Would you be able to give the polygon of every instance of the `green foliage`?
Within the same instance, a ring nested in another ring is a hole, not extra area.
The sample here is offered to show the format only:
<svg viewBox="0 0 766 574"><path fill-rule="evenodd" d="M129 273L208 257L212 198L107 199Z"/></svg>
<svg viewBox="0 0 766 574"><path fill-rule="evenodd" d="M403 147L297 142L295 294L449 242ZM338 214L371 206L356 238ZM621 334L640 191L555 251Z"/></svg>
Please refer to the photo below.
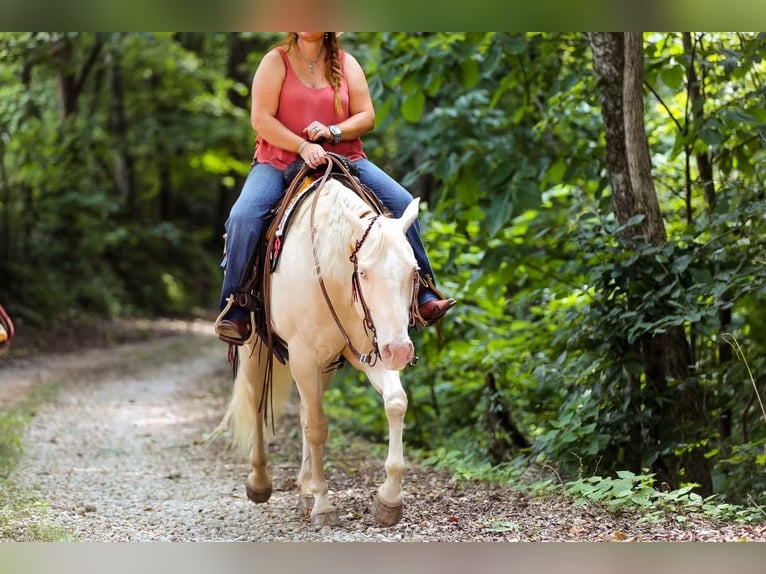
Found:
<svg viewBox="0 0 766 574"><path fill-rule="evenodd" d="M728 494L727 498L733 502L740 504L750 504L766 499L766 439L760 438L759 440L731 446L730 455L721 458L719 478L720 482L719 490Z"/></svg>
<svg viewBox="0 0 766 574"><path fill-rule="evenodd" d="M40 402L48 399L58 391L56 385L50 384L37 386L32 395L20 404L0 413L0 480L6 480L9 476L23 451L23 431L30 418L36 414L36 410Z"/></svg>
<svg viewBox="0 0 766 574"><path fill-rule="evenodd" d="M479 480L503 483L515 483L520 479L523 469L511 465L493 466L486 461L481 461L479 457L456 450L449 450L444 447L439 447L421 459L421 464L432 467L436 470L445 470L451 472L454 480L463 483Z"/></svg>
<svg viewBox="0 0 766 574"><path fill-rule="evenodd" d="M646 36L647 82L653 87L646 120L669 241L664 245L635 246L624 237L641 229L638 217L622 229L612 220L609 190L603 170L604 136L586 41L582 34L458 34L384 35L373 85L386 100L385 143L371 152L394 156L387 167L431 202L431 211L423 217L427 243L442 287L461 302L444 326L444 342L429 332L418 334L419 367L403 373L411 399L406 438L416 447L461 444L460 475L483 474L489 438L482 422L487 412L486 375L493 372L509 413L533 444L528 451L516 451L516 459L549 462L569 474L621 471L631 459L649 468L658 458L704 445L712 462L723 465L721 453L743 439L742 432L721 436L715 420L741 411L749 397L747 385L731 384L744 372L738 363L719 364L720 318L731 312L731 328L752 352L764 341L759 306L764 299L763 232L763 182L756 167L764 158L762 138L752 137L764 128L759 76L763 71L757 54L764 35L697 35L695 57L706 75L706 121L698 125L689 116L683 51L678 34ZM638 341L680 328L693 340L694 379L669 381L666 403L657 403L643 376ZM668 406L683 396L690 381L704 389L709 410L699 415L697 428L656 427ZM716 202L708 211L696 178L694 153L711 152L718 179ZM397 111L418 91L426 99L416 127L397 119ZM733 481L716 483L727 496L737 497ZM756 352L753 371L763 373L764 359ZM473 61L481 63L478 79L471 71Z"/></svg>
<svg viewBox="0 0 766 574"><path fill-rule="evenodd" d="M46 506L34 493L19 490L4 480L0 480L0 541L31 542L72 542L77 540L71 533L57 527L51 526L29 518L45 510Z"/></svg>
<svg viewBox="0 0 766 574"><path fill-rule="evenodd" d="M182 35L158 34L2 34L0 45L8 56L0 70L8 81L2 83L2 117L0 131L0 236L5 240L0 253L0 272L6 279L0 286L0 296L20 323L41 323L79 311L102 315L191 313L214 304L220 277L215 265L220 256L223 208L211 197L236 188L247 168L250 144L245 110L234 107L227 94L236 82L226 76L226 36L218 35L199 36L197 44Z"/></svg>
<svg viewBox="0 0 766 574"><path fill-rule="evenodd" d="M37 386L31 397L10 409L0 412L0 541L65 541L72 540L71 535L57 528L49 527L42 524L29 527L27 517L44 509L45 505L33 493L20 490L9 481L10 475L23 452L23 436L24 430L31 417L35 416L39 404L53 396L57 391L57 387L54 383Z"/></svg>
<svg viewBox="0 0 766 574"><path fill-rule="evenodd" d="M641 514L640 522L656 522L669 515L679 522L687 522L690 517L696 515L716 520L732 520L740 522L755 522L763 520L763 515L756 509L740 507L732 504L719 502L716 496L704 498L693 492L694 485L687 485L675 490L665 492L657 489L653 475L636 475L628 471L618 471L616 477L603 477L595 475L566 484L564 490L576 504L595 503L603 505L612 512L639 510Z"/></svg>

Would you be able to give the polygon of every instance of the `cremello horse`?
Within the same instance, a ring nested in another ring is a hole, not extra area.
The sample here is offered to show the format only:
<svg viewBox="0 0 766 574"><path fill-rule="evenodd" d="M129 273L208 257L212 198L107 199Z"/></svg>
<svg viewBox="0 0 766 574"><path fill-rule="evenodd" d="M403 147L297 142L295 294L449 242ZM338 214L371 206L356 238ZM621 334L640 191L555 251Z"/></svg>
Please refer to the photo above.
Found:
<svg viewBox="0 0 766 574"><path fill-rule="evenodd" d="M388 455L385 463L386 481L378 488L371 512L378 523L388 526L398 523L402 515L403 424L408 402L398 372L414 359L414 348L408 334L411 307L416 291L417 263L404 234L417 216L419 200L413 200L400 219L376 215L355 193L336 180L328 178L315 201L311 198L298 208L271 284L271 321L274 332L288 344L289 362L285 365L273 360L271 397L264 402L273 404L275 414L289 398L294 379L298 389L303 443L302 463L297 477L304 510L315 527L338 524L338 514L330 501L323 466L323 451L328 433L328 422L323 409L323 395L333 375L332 364L342 355L356 368L365 372L375 389L382 395L389 427ZM246 495L257 504L269 500L272 490L264 443L271 416L265 417L261 409L268 350L256 339L238 349L240 364L227 417L231 422L233 444L248 450L252 470L246 480Z"/></svg>

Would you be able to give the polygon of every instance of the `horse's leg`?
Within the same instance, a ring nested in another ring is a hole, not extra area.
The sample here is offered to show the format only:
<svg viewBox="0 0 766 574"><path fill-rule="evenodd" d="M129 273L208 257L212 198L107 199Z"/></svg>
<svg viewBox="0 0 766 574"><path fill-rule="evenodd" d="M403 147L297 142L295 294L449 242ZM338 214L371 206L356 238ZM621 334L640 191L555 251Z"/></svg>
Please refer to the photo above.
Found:
<svg viewBox="0 0 766 574"><path fill-rule="evenodd" d="M252 469L247 478L246 483L246 493L249 499L256 503L263 503L269 500L272 493L272 484L267 469L267 457L265 449L264 428L263 413L258 412L258 403L255 401L254 407L256 411L253 429L253 441L250 452L249 459Z"/></svg>
<svg viewBox="0 0 766 574"><path fill-rule="evenodd" d="M297 482L300 486L301 490L299 502L299 508L306 518L312 512L314 496L309 493L309 482L311 479L311 456L308 441L306 440L305 425L305 410L303 401L301 399L300 412L300 420L302 440L302 451L301 466L297 478Z"/></svg>
<svg viewBox="0 0 766 574"><path fill-rule="evenodd" d="M238 375L238 384L241 376L251 388L247 390L243 389L242 393L246 400L249 411L243 419L249 420L252 441L249 454L251 469L245 483L247 498L256 503L262 503L268 501L272 493L272 484L267 468L267 457L265 447L264 424L264 414L260 411L259 407L264 389L264 381L265 367L267 358L265 346L259 345L253 354L249 347L241 347L240 352L240 358L241 362Z"/></svg>
<svg viewBox="0 0 766 574"><path fill-rule="evenodd" d="M327 484L324 476L323 463L323 452L328 433L328 423L323 408L323 395L333 373L323 373L321 367L316 364L311 353L303 349L298 350L291 342L291 370L297 385L301 401L301 422L303 438L303 461L299 476L302 498L313 495L313 506L311 512L311 524L318 528L328 525L332 526L338 524L338 513L329 501Z"/></svg>
<svg viewBox="0 0 766 574"><path fill-rule="evenodd" d="M370 370L366 372L373 385L383 397L385 410L389 426L389 445L387 458L385 463L386 481L378 488L377 495L373 501L372 510L373 516L378 523L385 526L395 525L401 519L403 510L402 477L405 466L403 454L403 425L408 403L407 397L400 380L398 372L383 370Z"/></svg>
<svg viewBox="0 0 766 574"><path fill-rule="evenodd" d="M257 342L255 350L246 345L238 350L241 363L235 383L234 394L230 408L234 423L235 444L249 447L249 458L251 469L246 481L246 493L249 499L257 503L267 502L272 493L272 484L267 468L267 458L265 444L270 432L264 425L266 418L259 408L264 390L264 379L268 356L266 347ZM269 415L277 420L285 404L289 401L292 384L289 367L275 360L273 364L271 393L268 407L274 410Z"/></svg>

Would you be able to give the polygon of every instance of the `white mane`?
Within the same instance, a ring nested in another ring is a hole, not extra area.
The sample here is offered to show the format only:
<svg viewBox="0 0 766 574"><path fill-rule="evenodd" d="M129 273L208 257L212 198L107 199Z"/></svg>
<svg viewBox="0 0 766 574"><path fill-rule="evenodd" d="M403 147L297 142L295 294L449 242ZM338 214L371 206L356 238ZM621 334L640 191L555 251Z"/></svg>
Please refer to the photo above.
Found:
<svg viewBox="0 0 766 574"><path fill-rule="evenodd" d="M352 243L352 236L353 230L344 216L340 203L344 204L353 212L361 217L373 215L373 211L358 195L339 182L331 179L326 182L323 188L315 216L318 237L317 254L321 267L323 276L330 280L343 281L350 278L353 265L348 258L351 254L349 247ZM374 241L376 235L380 243L380 234L371 233L366 241Z"/></svg>

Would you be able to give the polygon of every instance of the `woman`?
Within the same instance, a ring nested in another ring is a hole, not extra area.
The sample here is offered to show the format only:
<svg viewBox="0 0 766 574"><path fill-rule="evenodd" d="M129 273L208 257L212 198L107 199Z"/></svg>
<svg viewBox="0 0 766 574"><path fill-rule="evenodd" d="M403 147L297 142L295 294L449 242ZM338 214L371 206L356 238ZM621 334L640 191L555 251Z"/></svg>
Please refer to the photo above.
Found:
<svg viewBox="0 0 766 574"><path fill-rule="evenodd" d="M326 152L331 151L345 156L357 166L361 182L371 189L395 217L399 217L412 199L411 194L366 158L360 137L374 128L374 110L365 75L355 58L339 48L337 33L323 32L289 32L284 41L265 55L257 69L252 82L251 124L257 134L254 164L226 223L227 241L227 258L219 308L224 309L227 300L247 278L249 257L261 234L265 216L284 193L283 170L299 156L312 169L327 161ZM218 334L230 340L246 340L250 333L249 312L233 305L218 325ZM430 325L440 319L454 303L455 299L442 299L432 288L420 290L418 301L420 314ZM418 221L406 232L422 274L433 278L433 271L420 238Z"/></svg>

